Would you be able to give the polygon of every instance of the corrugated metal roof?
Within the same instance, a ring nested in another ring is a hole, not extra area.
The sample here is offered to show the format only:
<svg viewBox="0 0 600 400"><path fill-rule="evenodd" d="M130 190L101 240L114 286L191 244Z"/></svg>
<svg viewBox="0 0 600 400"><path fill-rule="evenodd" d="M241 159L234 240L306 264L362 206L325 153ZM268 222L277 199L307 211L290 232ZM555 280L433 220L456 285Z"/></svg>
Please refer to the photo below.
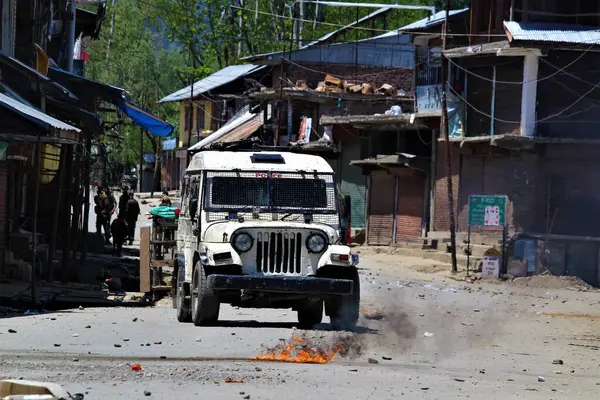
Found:
<svg viewBox="0 0 600 400"><path fill-rule="evenodd" d="M445 20L446 15L445 11L440 11L433 15L414 22L402 27L397 30L391 31L375 37L369 39L365 39L365 41L387 37L394 36L405 33L409 33L409 31L413 31L432 27L437 25L441 25ZM453 10L448 11L450 17L467 12L470 8L463 8L465 9Z"/></svg>
<svg viewBox="0 0 600 400"><path fill-rule="evenodd" d="M255 72L265 67L251 64L241 64L227 67L203 79L198 81L193 84L193 94L194 96L203 94L233 81L247 75L252 72ZM173 102L185 100L190 98L192 85L190 85L165 97L158 102L160 103Z"/></svg>
<svg viewBox="0 0 600 400"><path fill-rule="evenodd" d="M600 32L597 27L568 24L564 24L544 22L527 22L505 21L504 26L510 41L521 41L544 42L582 44L587 45L600 44Z"/></svg>
<svg viewBox="0 0 600 400"><path fill-rule="evenodd" d="M388 7L384 7L379 9L368 15L362 18L358 19L358 20L339 29L329 33L306 45L300 48L302 49L310 47L326 41L330 38L351 28L362 23L370 20L380 15L392 10L393 8Z"/></svg>
<svg viewBox="0 0 600 400"><path fill-rule="evenodd" d="M264 122L263 112L256 114L251 112L248 105L241 110L229 121L219 129L210 135L188 149L189 150L199 150L217 142L229 142L246 139L253 133L260 128ZM267 118L270 118L270 106L269 108Z"/></svg>
<svg viewBox="0 0 600 400"><path fill-rule="evenodd" d="M1 106L14 112L33 122L38 123L50 130L57 130L63 132L75 132L77 133L82 132L77 128L72 126L52 117L36 109L22 103L4 94L0 93L0 106Z"/></svg>

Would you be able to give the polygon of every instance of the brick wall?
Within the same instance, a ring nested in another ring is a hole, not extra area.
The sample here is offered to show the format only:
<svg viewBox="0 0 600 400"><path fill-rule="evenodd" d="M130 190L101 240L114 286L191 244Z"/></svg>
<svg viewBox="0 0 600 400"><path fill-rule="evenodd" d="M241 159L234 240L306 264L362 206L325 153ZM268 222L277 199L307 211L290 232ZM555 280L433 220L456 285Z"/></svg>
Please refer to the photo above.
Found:
<svg viewBox="0 0 600 400"><path fill-rule="evenodd" d="M412 68L393 68L349 65L341 64L313 63L304 63L300 66L292 64L287 66L287 76L290 81L295 84L297 80L305 80L310 88L316 88L319 81L323 80L326 74L334 75L349 81L360 83L370 83L376 88L386 83L410 93L414 91L414 76ZM274 77L273 87L277 87L279 79L276 73Z"/></svg>

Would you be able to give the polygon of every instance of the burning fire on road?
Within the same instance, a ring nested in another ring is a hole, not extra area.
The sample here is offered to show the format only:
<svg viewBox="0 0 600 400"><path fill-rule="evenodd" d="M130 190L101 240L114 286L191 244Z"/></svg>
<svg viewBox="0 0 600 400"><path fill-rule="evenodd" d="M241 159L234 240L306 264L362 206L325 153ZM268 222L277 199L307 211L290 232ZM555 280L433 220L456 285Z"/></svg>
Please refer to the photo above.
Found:
<svg viewBox="0 0 600 400"><path fill-rule="evenodd" d="M293 334L291 339L287 341L282 341L275 347L266 349L263 353L253 358L253 360L281 362L315 364L327 364L333 361L339 353L344 351L345 347L345 343L337 343L326 345L317 345L304 334Z"/></svg>

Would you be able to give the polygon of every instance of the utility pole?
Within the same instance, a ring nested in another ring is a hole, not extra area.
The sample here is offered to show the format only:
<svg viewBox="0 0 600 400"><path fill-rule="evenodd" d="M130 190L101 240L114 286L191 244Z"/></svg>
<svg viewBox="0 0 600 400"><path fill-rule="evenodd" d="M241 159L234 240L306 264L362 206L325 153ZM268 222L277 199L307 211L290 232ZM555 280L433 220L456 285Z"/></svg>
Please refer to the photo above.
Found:
<svg viewBox="0 0 600 400"><path fill-rule="evenodd" d="M303 47L303 41L302 36L303 28L305 17L305 9L304 2L303 0L299 0L300 15L300 19L298 22L298 43L299 47Z"/></svg>
<svg viewBox="0 0 600 400"><path fill-rule="evenodd" d="M77 9L75 0L71 0L69 4L69 10L71 14L71 20L69 25L68 38L66 57L67 57L66 63L68 72L74 73L73 72L74 47L75 43L76 21L76 13Z"/></svg>
<svg viewBox="0 0 600 400"><path fill-rule="evenodd" d="M441 126L444 136L447 181L449 214L450 224L451 247L452 269L453 274L457 272L456 241L456 226L454 210L453 184L452 179L452 171L451 148L449 133L449 125L447 107L447 76L443 52L446 48L447 42L448 22L449 16L450 0L445 0L445 22L443 26L442 39L441 71L442 83L442 111Z"/></svg>

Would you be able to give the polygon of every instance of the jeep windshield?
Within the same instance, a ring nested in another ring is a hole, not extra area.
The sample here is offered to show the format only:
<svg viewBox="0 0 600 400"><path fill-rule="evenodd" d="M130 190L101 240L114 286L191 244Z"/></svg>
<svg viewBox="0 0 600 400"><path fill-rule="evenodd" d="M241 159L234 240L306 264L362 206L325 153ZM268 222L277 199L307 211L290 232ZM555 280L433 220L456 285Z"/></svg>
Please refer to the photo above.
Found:
<svg viewBox="0 0 600 400"><path fill-rule="evenodd" d="M207 212L234 212L287 213L310 214L337 214L335 186L333 179L333 174L261 172L207 172L204 187L204 207Z"/></svg>

